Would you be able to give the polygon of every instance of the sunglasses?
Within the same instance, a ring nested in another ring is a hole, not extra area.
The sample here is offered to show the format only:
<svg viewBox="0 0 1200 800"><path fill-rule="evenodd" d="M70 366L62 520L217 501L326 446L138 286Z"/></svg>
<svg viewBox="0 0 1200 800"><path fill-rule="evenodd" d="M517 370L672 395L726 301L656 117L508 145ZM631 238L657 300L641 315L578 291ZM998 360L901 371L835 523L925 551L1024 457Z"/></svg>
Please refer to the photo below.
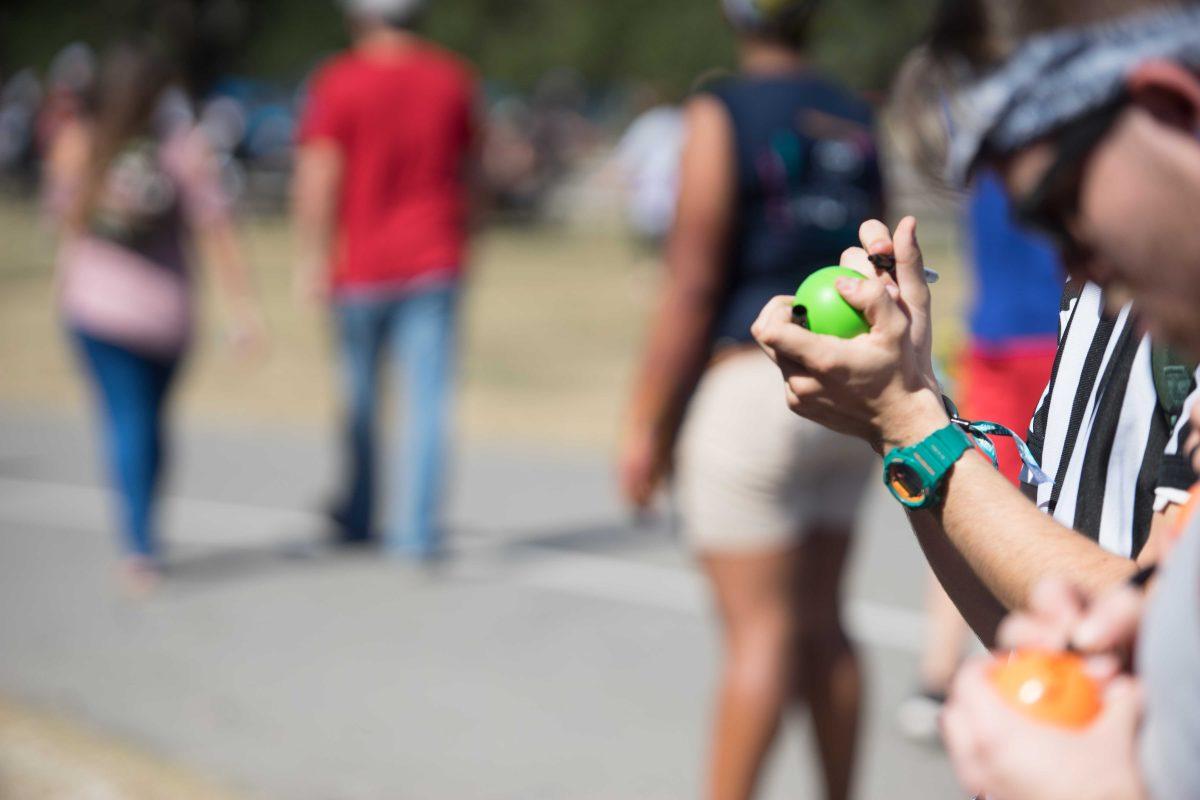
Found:
<svg viewBox="0 0 1200 800"><path fill-rule="evenodd" d="M1080 190L1084 171L1090 154L1109 132L1129 101L1122 95L1060 128L1056 137L1058 146L1055 158L1035 188L1023 197L1013 199L1013 218L1021 226L1044 237L1067 258L1085 255L1089 250L1077 240L1071 232L1069 222L1078 213Z"/></svg>

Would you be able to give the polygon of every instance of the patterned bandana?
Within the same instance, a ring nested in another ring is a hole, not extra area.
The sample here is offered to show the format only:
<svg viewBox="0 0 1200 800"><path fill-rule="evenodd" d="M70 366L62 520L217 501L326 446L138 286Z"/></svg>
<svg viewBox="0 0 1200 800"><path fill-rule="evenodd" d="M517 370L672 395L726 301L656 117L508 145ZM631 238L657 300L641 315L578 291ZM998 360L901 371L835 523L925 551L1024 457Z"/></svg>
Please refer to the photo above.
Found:
<svg viewBox="0 0 1200 800"><path fill-rule="evenodd" d="M1002 65L947 102L951 141L947 176L954 185L965 185L976 162L985 154L1006 156L1116 98L1125 87L1126 76L1140 64L1157 58L1200 68L1200 7L1137 14L1084 27L1058 30L1028 38Z"/></svg>
<svg viewBox="0 0 1200 800"><path fill-rule="evenodd" d="M786 33L788 27L805 23L820 0L722 0L722 5L729 21L739 30L750 32L762 32L777 31L781 29Z"/></svg>

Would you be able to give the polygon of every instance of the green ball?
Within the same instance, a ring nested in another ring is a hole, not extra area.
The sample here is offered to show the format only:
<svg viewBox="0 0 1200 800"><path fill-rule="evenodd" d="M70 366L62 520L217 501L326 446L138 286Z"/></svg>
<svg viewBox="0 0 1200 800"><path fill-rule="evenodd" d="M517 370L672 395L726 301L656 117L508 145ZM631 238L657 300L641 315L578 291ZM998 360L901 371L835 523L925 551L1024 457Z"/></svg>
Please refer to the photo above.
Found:
<svg viewBox="0 0 1200 800"><path fill-rule="evenodd" d="M864 279L863 275L851 269L837 266L828 266L813 273L798 287L793 304L793 319L815 333L849 339L869 331L870 327L864 316L845 301L837 290L836 281L841 278Z"/></svg>

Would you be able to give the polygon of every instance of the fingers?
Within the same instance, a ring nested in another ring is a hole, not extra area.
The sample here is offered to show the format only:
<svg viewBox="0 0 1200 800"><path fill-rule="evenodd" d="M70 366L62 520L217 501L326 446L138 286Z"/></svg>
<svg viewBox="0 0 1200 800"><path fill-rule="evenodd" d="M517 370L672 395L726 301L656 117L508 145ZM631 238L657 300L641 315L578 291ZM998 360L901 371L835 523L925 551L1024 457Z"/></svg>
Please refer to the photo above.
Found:
<svg viewBox="0 0 1200 800"><path fill-rule="evenodd" d="M793 296L781 295L772 298L764 307L751 327L751 333L755 340L773 361L779 363L779 358L772 343L776 340L779 334L779 329L783 326L792 325L792 310Z"/></svg>
<svg viewBox="0 0 1200 800"><path fill-rule="evenodd" d="M828 371L841 359L847 342L834 337L815 334L803 327L792 322L791 299L782 295L770 301L752 327L752 333L759 344L778 365L787 360L807 372L820 373ZM867 283L851 279L851 283Z"/></svg>
<svg viewBox="0 0 1200 800"><path fill-rule="evenodd" d="M1058 651L1065 649L1068 642L1068 631L1056 626L1046 624L1043 620L1029 614L1017 613L1009 616L1001 624L997 632L997 645L1006 650L1030 649Z"/></svg>
<svg viewBox="0 0 1200 800"><path fill-rule="evenodd" d="M862 223L859 230L859 238L865 253L873 255L895 255L892 236L887 226L879 220L871 219Z"/></svg>
<svg viewBox="0 0 1200 800"><path fill-rule="evenodd" d="M997 728L1010 712L996 694L988 675L995 662L990 656L969 659L959 671L954 681L944 717L947 734L956 737L951 754L960 779L968 790L978 792L985 789L989 755L1002 737Z"/></svg>
<svg viewBox="0 0 1200 800"><path fill-rule="evenodd" d="M1121 673L1124 667L1123 659L1111 654L1091 655L1086 658L1084 664L1085 671L1097 684L1102 686L1106 685Z"/></svg>
<svg viewBox="0 0 1200 800"><path fill-rule="evenodd" d="M950 756L959 781L966 793L973 796L984 790L983 780L984 772L978 758L978 747L977 742L963 713L958 708L949 708L942 713L940 724L942 736L947 752Z"/></svg>
<svg viewBox="0 0 1200 800"><path fill-rule="evenodd" d="M1146 595L1137 588L1124 586L1106 593L1095 602L1085 617L1075 628L1070 642L1082 652L1099 653L1128 649L1135 639Z"/></svg>
<svg viewBox="0 0 1200 800"><path fill-rule="evenodd" d="M897 279L903 289L910 285L914 287L925 284L924 261L917 239L917 222L915 217L907 216L897 225L893 238L893 244L897 264L896 273Z"/></svg>
<svg viewBox="0 0 1200 800"><path fill-rule="evenodd" d="M836 284L839 292L850 305L863 313L873 330L881 330L891 333L901 332L908 321L898 304L899 290L893 285L880 280L868 280L840 279Z"/></svg>
<svg viewBox="0 0 1200 800"><path fill-rule="evenodd" d="M796 368L791 370L785 370L785 385L787 389L787 400L789 408L795 413L807 417L813 412L814 399L822 396L823 388L819 380L804 373Z"/></svg>
<svg viewBox="0 0 1200 800"><path fill-rule="evenodd" d="M1073 629L1084 617L1086 601L1074 587L1061 579L1051 578L1039 582L1030 593L1029 605L1026 611L1010 615L1001 625L997 634L998 645L1006 649L1031 649L1062 650L1067 648Z"/></svg>
<svg viewBox="0 0 1200 800"><path fill-rule="evenodd" d="M627 503L636 511L643 511L649 508L654 496L657 482L652 474L647 470L629 469L622 476L622 493Z"/></svg>
<svg viewBox="0 0 1200 800"><path fill-rule="evenodd" d="M843 267L853 269L868 278L873 278L877 277L876 268L872 265L868 259L868 252L862 248L858 247L851 247L844 250L838 263Z"/></svg>
<svg viewBox="0 0 1200 800"><path fill-rule="evenodd" d="M1031 612L1048 623L1058 626L1065 632L1069 631L1081 621L1087 609L1087 598L1072 584L1060 578L1047 578L1036 584L1030 596L1029 604Z"/></svg>

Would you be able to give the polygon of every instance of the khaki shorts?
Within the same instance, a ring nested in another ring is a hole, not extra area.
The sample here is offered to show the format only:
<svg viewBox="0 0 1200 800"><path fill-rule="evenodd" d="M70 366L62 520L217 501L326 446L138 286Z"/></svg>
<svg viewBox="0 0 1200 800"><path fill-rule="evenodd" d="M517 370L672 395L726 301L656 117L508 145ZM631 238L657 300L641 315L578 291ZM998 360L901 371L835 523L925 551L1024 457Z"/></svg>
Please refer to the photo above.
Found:
<svg viewBox="0 0 1200 800"><path fill-rule="evenodd" d="M832 432L792 413L786 405L782 378L776 366L760 350L745 351L716 364L703 377L687 414L676 455L676 487L685 540L700 551L750 551L784 546L800 539L815 525L852 527L867 483L878 469L878 458L864 442Z"/></svg>

